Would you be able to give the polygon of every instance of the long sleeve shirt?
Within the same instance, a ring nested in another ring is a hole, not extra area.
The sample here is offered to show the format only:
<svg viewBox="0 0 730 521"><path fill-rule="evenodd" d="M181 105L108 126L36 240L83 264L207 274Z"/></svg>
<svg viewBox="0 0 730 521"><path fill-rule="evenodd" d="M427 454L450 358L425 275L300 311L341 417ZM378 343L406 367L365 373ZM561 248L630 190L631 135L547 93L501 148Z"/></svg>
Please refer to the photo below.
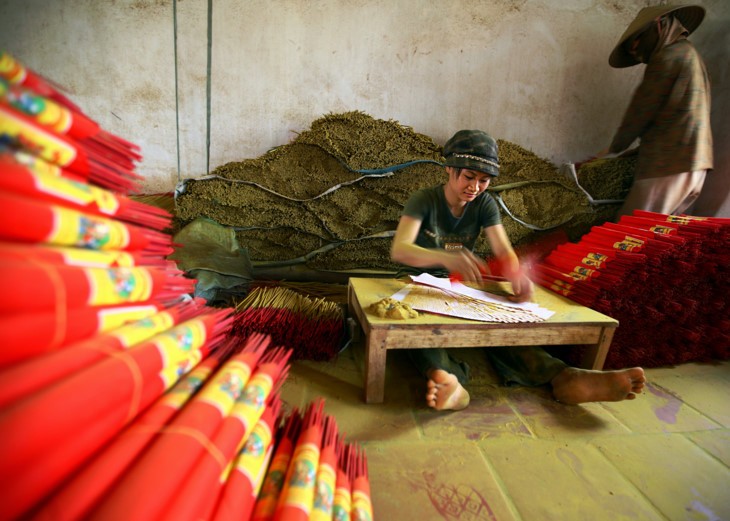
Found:
<svg viewBox="0 0 730 521"><path fill-rule="evenodd" d="M637 137L641 140L635 178L649 178L713 168L713 150L710 120L710 86L708 76L702 59L692 44L684 38L662 49L653 56L647 65L642 82L636 90L624 117L609 148L612 153L621 152L631 145Z"/></svg>

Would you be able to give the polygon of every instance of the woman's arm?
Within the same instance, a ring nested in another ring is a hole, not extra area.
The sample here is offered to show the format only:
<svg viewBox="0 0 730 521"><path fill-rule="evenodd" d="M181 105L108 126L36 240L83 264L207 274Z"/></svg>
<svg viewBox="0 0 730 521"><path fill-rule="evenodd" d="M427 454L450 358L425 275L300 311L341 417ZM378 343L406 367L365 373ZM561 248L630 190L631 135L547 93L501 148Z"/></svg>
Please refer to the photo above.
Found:
<svg viewBox="0 0 730 521"><path fill-rule="evenodd" d="M394 237L391 249L391 257L394 261L411 266L423 268L442 267L453 273L458 273L467 281L482 281L481 273L486 270L486 262L475 255L470 251L465 249L450 251L439 249L429 249L418 246L415 242L421 226L421 220L403 214L400 220Z"/></svg>
<svg viewBox="0 0 730 521"><path fill-rule="evenodd" d="M523 302L527 301L532 297L533 291L533 284L521 268L518 258L504 229L503 225L500 224L485 228L485 234L489 241L493 253L500 265L502 272L505 277L512 285L514 296L510 299L519 302Z"/></svg>

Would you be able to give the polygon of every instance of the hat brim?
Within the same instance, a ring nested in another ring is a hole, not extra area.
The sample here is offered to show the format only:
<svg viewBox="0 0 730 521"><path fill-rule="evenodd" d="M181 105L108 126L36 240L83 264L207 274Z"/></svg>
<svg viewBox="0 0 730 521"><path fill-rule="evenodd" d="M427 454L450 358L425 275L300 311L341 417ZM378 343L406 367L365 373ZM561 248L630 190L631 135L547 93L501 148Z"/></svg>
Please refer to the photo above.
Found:
<svg viewBox="0 0 730 521"><path fill-rule="evenodd" d="M449 167L460 168L482 172L494 177L499 176L499 168L489 164L472 159L461 157L450 156L445 162L444 165Z"/></svg>
<svg viewBox="0 0 730 521"><path fill-rule="evenodd" d="M620 38L609 57L609 65L615 68L623 68L633 66L640 63L635 57L628 53L624 45L628 40L646 29L649 24L654 20L667 14L673 13L687 30L691 34L700 25L703 20L705 15L705 11L704 7L697 5L663 5L644 8L640 11Z"/></svg>

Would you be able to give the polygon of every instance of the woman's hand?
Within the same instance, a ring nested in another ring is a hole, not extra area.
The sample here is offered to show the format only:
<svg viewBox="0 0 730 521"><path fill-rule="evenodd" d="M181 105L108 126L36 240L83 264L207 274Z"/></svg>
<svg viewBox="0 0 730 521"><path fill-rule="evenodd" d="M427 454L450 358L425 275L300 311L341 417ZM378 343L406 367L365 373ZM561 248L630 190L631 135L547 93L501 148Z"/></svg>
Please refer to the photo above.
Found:
<svg viewBox="0 0 730 521"><path fill-rule="evenodd" d="M514 302L526 302L531 300L534 292L534 287L532 282L524 272L519 272L511 282L514 295L508 297L508 299Z"/></svg>
<svg viewBox="0 0 730 521"><path fill-rule="evenodd" d="M485 260L477 256L473 252L463 249L462 250L452 251L444 253L444 259L443 263L445 268L452 274L458 274L462 280L469 282L476 282L481 283L483 280L482 274L487 273L488 266Z"/></svg>

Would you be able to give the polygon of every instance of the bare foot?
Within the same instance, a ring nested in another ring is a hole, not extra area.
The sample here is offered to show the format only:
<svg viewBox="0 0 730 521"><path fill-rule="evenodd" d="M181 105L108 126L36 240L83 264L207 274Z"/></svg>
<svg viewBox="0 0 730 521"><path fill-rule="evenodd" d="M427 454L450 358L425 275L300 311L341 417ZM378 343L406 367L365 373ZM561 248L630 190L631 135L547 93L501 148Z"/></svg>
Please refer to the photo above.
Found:
<svg viewBox="0 0 730 521"><path fill-rule="evenodd" d="M567 367L552 380L553 394L558 401L567 404L576 404L588 402L632 400L636 398L636 394L642 392L646 380L643 369L639 367L613 371L598 371Z"/></svg>
<svg viewBox="0 0 730 521"><path fill-rule="evenodd" d="M461 410L468 406L470 399L469 395L465 388L461 385L455 375L440 369L435 369L430 372L427 387L426 401L428 406L437 410Z"/></svg>

